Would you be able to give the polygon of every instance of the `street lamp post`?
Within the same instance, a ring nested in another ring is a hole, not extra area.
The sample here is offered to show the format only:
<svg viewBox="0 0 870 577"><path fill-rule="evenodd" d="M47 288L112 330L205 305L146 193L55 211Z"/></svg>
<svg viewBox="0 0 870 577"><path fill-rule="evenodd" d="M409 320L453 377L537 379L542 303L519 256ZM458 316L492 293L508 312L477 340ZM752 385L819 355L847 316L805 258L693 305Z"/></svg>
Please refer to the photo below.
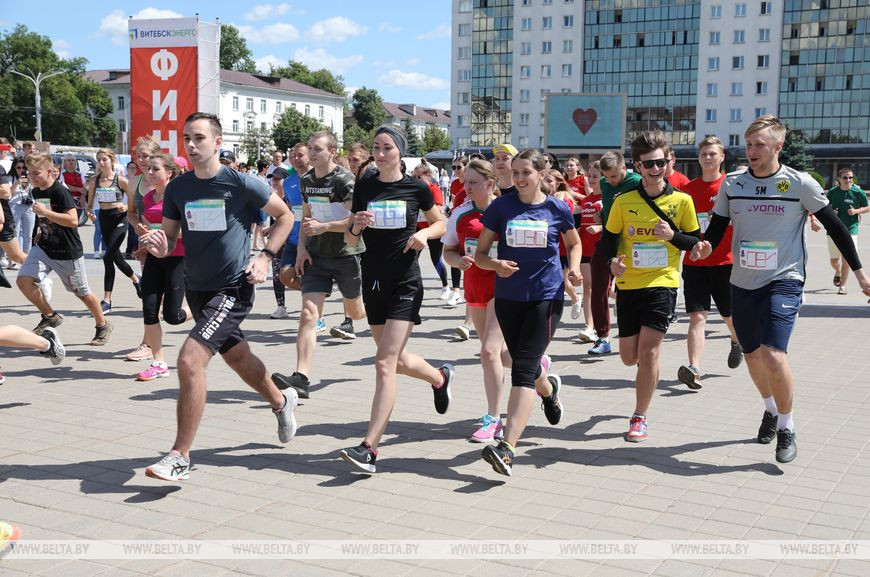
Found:
<svg viewBox="0 0 870 577"><path fill-rule="evenodd" d="M40 86L41 82L48 78L62 73L64 71L55 71L45 74L41 72L34 76L32 72L28 75L11 69L10 72L28 79L34 84L35 90L35 104L36 126L35 139L38 141L42 141L41 111L41 103Z"/></svg>

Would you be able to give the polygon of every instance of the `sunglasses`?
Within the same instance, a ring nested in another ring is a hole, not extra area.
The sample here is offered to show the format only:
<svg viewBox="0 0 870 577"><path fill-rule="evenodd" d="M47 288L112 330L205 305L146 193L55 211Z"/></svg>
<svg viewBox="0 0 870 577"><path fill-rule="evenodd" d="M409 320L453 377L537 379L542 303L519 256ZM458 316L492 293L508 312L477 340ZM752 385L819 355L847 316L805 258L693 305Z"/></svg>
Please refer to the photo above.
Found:
<svg viewBox="0 0 870 577"><path fill-rule="evenodd" d="M656 167L661 168L665 167L668 163L668 159L661 158L663 159L659 159L645 160L641 161L641 165L646 169L652 169L654 165Z"/></svg>
<svg viewBox="0 0 870 577"><path fill-rule="evenodd" d="M854 177L852 176L842 176L844 177L840 177L844 180L854 180Z"/></svg>
<svg viewBox="0 0 870 577"><path fill-rule="evenodd" d="M452 169L455 170L460 170L464 169L464 166L462 165L452 165Z"/></svg>

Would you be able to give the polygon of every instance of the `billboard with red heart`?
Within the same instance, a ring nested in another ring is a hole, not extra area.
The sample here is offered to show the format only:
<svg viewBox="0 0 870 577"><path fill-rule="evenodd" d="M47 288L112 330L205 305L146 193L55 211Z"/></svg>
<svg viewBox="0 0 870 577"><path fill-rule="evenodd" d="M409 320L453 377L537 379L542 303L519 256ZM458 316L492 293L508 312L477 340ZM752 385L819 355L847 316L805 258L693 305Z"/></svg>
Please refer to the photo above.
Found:
<svg viewBox="0 0 870 577"><path fill-rule="evenodd" d="M594 93L548 94L546 106L545 143L547 149L564 152L593 153L611 150L622 150L625 144L626 94Z"/></svg>

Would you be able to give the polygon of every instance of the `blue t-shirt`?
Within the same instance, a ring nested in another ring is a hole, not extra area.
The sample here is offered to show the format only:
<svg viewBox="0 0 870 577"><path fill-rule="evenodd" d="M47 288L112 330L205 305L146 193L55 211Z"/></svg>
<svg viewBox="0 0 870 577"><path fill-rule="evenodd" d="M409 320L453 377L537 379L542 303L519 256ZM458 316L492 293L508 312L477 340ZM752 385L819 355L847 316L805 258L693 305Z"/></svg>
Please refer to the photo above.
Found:
<svg viewBox="0 0 870 577"><path fill-rule="evenodd" d="M287 244L298 245L299 232L303 216L302 210L303 200L300 188L300 176L294 168L289 168L289 176L284 179L283 185L285 201L292 211L294 216L294 224L287 240Z"/></svg>
<svg viewBox="0 0 870 577"><path fill-rule="evenodd" d="M526 302L563 298L564 284L563 273L559 257L559 235L574 228L574 220L567 204L550 196L541 204L531 205L523 203L517 194L510 194L495 199L484 213L483 220L484 226L498 235L498 259L516 262L519 270L507 278L496 276L495 297L500 299Z"/></svg>
<svg viewBox="0 0 870 577"><path fill-rule="evenodd" d="M265 206L271 194L270 187L256 178L222 166L219 172L211 179L198 179L193 171L183 174L169 182L164 196L163 217L181 222L185 248L184 268L186 288L198 291L210 291L238 284L243 277L250 256L250 233L252 221L257 211Z"/></svg>

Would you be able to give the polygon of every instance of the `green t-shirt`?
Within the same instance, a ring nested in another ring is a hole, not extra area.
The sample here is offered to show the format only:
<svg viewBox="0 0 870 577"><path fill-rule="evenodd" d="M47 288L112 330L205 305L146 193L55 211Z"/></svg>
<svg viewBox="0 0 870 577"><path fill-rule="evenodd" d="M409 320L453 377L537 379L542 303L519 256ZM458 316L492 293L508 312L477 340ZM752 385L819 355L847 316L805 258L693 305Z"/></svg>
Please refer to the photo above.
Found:
<svg viewBox="0 0 870 577"><path fill-rule="evenodd" d="M610 185L603 176L601 179L600 185L602 200L602 208L601 215L603 223L606 223L613 203L617 195L621 193L630 191L638 188L642 179L640 175L636 172L627 172L626 176L620 184L615 187Z"/></svg>
<svg viewBox="0 0 870 577"><path fill-rule="evenodd" d="M828 199L832 208L836 210L840 219L849 231L850 235L857 235L860 218L860 215L848 215L849 208L854 208L856 209L868 206L868 201L866 193L855 184L848 190L844 191L838 186L829 190L827 194Z"/></svg>

